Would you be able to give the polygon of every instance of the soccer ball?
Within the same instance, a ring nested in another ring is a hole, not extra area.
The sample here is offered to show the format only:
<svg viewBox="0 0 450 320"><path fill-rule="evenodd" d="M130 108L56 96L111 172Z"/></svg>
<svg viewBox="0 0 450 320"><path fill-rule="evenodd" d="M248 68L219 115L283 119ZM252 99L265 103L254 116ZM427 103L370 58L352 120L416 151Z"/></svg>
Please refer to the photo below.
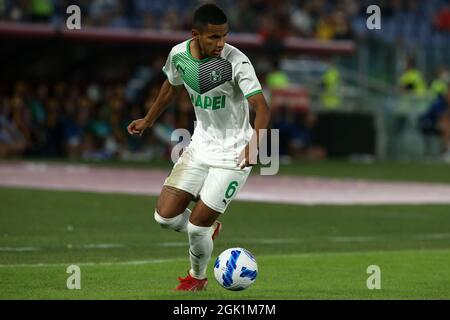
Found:
<svg viewBox="0 0 450 320"><path fill-rule="evenodd" d="M216 259L214 267L214 275L219 284L226 289L234 291L244 290L254 283L258 273L257 263L254 256L247 250L243 248L229 248L222 252Z"/></svg>

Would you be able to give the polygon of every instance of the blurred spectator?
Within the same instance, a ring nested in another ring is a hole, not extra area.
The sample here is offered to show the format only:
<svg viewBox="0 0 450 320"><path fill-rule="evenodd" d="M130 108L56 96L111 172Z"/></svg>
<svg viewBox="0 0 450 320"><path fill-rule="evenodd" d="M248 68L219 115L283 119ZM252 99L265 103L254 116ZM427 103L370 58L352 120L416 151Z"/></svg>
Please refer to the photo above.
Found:
<svg viewBox="0 0 450 320"><path fill-rule="evenodd" d="M18 127L13 118L13 113L11 109L10 102L7 97L3 97L3 98L0 102L0 157L10 156L14 156L23 154L26 149L27 145L26 139L24 135Z"/></svg>
<svg viewBox="0 0 450 320"><path fill-rule="evenodd" d="M24 137L27 148L31 145L31 113L25 104L24 98L25 92L21 92L17 89L17 94L12 97L10 101L11 112L11 116L15 126L20 132L23 137Z"/></svg>
<svg viewBox="0 0 450 320"><path fill-rule="evenodd" d="M400 87L402 93L407 93L412 94L418 97L423 97L426 93L426 84L422 74L420 70L415 67L415 63L413 59L409 58L406 62L406 66L404 72L400 77L399 81Z"/></svg>
<svg viewBox="0 0 450 320"><path fill-rule="evenodd" d="M51 19L54 12L54 5L52 0L29 0L29 4L30 16L31 20L35 22L50 22Z"/></svg>
<svg viewBox="0 0 450 320"><path fill-rule="evenodd" d="M64 147L66 155L71 159L79 159L83 152L83 141L87 127L90 115L88 108L79 108L74 117L69 116L64 120L63 139Z"/></svg>
<svg viewBox="0 0 450 320"><path fill-rule="evenodd" d="M61 154L63 146L63 129L64 131L63 122L62 107L57 99L53 96L45 100L45 105L47 117L46 122L45 128L46 134L46 139L45 144L43 147L43 153L48 156L56 156Z"/></svg>
<svg viewBox="0 0 450 320"><path fill-rule="evenodd" d="M266 76L265 82L269 89L273 90L274 89L281 89L285 88L289 86L289 80L285 72L280 69L279 64L279 59L273 59L272 62L272 69Z"/></svg>
<svg viewBox="0 0 450 320"><path fill-rule="evenodd" d="M437 98L438 95L445 95L448 89L450 82L450 73L448 69L444 66L442 66L438 68L438 69L436 77L432 82L430 86L430 95L433 99Z"/></svg>
<svg viewBox="0 0 450 320"><path fill-rule="evenodd" d="M295 111L287 107L279 107L281 108L274 113L274 118L272 127L279 130L280 156L282 162L287 163L292 159L302 159L315 160L324 159L326 156L326 152L324 148L316 144L314 140L314 130L316 123L316 117L314 113L310 111Z"/></svg>
<svg viewBox="0 0 450 320"><path fill-rule="evenodd" d="M6 18L13 21L30 21L30 19L28 13L28 5L26 0L21 0L19 1L10 1L6 2L5 6L5 10L4 13Z"/></svg>
<svg viewBox="0 0 450 320"><path fill-rule="evenodd" d="M441 144L441 150L450 161L450 90L447 90L445 94L440 95L434 100L429 108L419 119L419 125L424 136L428 141L431 137L435 136L439 137Z"/></svg>
<svg viewBox="0 0 450 320"><path fill-rule="evenodd" d="M159 120L152 128L154 134L164 146L165 150L165 156L170 159L170 154L172 150L173 146L174 146L180 141L172 141L171 138L172 134L176 128L176 119L173 110L167 109L162 115Z"/></svg>
<svg viewBox="0 0 450 320"><path fill-rule="evenodd" d="M175 9L176 8L169 8L165 13L161 21L160 28L161 30L172 31L177 31L182 29L182 21L179 14Z"/></svg>
<svg viewBox="0 0 450 320"><path fill-rule="evenodd" d="M307 37L309 38L313 36L314 28L315 23L311 14L310 10L310 6L305 2L296 7L293 8L290 18L290 22L293 28L295 33L299 36L303 37Z"/></svg>
<svg viewBox="0 0 450 320"><path fill-rule="evenodd" d="M182 91L178 96L176 118L176 128L183 128L188 130L193 135L194 127L195 115L192 109L192 104L188 94L186 90L182 90Z"/></svg>
<svg viewBox="0 0 450 320"><path fill-rule="evenodd" d="M349 40L353 38L354 37L353 32L349 23L349 20L344 11L340 10L336 10L333 14L332 16L332 20L333 24L334 34L333 38L336 40Z"/></svg>
<svg viewBox="0 0 450 320"><path fill-rule="evenodd" d="M261 21L260 26L258 31L259 35L264 39L263 48L264 53L268 55L273 57L277 57L282 52L284 48L283 39L287 34L287 30L283 26L283 20L279 20L271 14L267 13L261 17Z"/></svg>
<svg viewBox="0 0 450 320"><path fill-rule="evenodd" d="M233 32L253 32L253 33L257 32L257 25L256 21L258 20L257 13L252 10L251 6L249 1L237 1L233 10L229 10L229 12L227 12L230 25L233 27Z"/></svg>
<svg viewBox="0 0 450 320"><path fill-rule="evenodd" d="M450 32L450 4L446 4L446 5L439 9L439 10L434 17L433 23L435 28L439 31L442 32Z"/></svg>
<svg viewBox="0 0 450 320"><path fill-rule="evenodd" d="M320 17L318 21L315 33L315 37L320 40L329 40L334 39L336 30L335 29L332 16L325 13L323 13Z"/></svg>
<svg viewBox="0 0 450 320"><path fill-rule="evenodd" d="M342 103L342 100L340 92L341 82L339 69L335 66L333 62L330 62L327 69L322 77L322 88L323 90L320 97L322 105L327 109L335 109L340 107Z"/></svg>

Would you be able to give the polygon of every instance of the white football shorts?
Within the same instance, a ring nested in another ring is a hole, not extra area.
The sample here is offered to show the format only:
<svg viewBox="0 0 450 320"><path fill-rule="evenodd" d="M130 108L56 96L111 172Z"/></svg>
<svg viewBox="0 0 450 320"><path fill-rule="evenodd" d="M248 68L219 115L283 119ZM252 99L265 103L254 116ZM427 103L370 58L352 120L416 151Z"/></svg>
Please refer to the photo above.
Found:
<svg viewBox="0 0 450 320"><path fill-rule="evenodd" d="M201 200L210 208L220 213L224 213L228 205L234 198L245 183L251 171L251 167L231 169L208 166L198 158L193 150L188 146L183 153L174 166L170 174L165 181L163 186L170 186L187 192L196 197L200 196Z"/></svg>

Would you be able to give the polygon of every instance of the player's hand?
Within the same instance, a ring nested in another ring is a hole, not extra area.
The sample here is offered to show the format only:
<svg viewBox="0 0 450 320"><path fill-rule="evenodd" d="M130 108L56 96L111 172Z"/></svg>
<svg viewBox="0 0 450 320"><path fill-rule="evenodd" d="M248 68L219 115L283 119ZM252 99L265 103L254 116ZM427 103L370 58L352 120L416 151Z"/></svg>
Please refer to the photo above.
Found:
<svg viewBox="0 0 450 320"><path fill-rule="evenodd" d="M240 169L244 169L245 167L249 167L255 165L257 162L258 149L255 147L250 148L250 143L246 145L246 146L241 152L238 158L237 159L237 165Z"/></svg>
<svg viewBox="0 0 450 320"><path fill-rule="evenodd" d="M145 118L141 118L133 121L128 125L127 129L129 134L142 136L144 130L152 126L152 124L148 122Z"/></svg>

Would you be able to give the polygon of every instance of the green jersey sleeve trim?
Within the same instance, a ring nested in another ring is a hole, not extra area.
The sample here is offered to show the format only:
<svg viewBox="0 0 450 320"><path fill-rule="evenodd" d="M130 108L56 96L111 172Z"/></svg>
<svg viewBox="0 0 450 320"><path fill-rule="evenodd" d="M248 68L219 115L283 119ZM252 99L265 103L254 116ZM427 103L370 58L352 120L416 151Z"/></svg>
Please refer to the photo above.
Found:
<svg viewBox="0 0 450 320"><path fill-rule="evenodd" d="M262 90L257 90L255 91L250 93L246 95L245 96L246 100L247 99L252 96L260 93L264 93L263 92Z"/></svg>

